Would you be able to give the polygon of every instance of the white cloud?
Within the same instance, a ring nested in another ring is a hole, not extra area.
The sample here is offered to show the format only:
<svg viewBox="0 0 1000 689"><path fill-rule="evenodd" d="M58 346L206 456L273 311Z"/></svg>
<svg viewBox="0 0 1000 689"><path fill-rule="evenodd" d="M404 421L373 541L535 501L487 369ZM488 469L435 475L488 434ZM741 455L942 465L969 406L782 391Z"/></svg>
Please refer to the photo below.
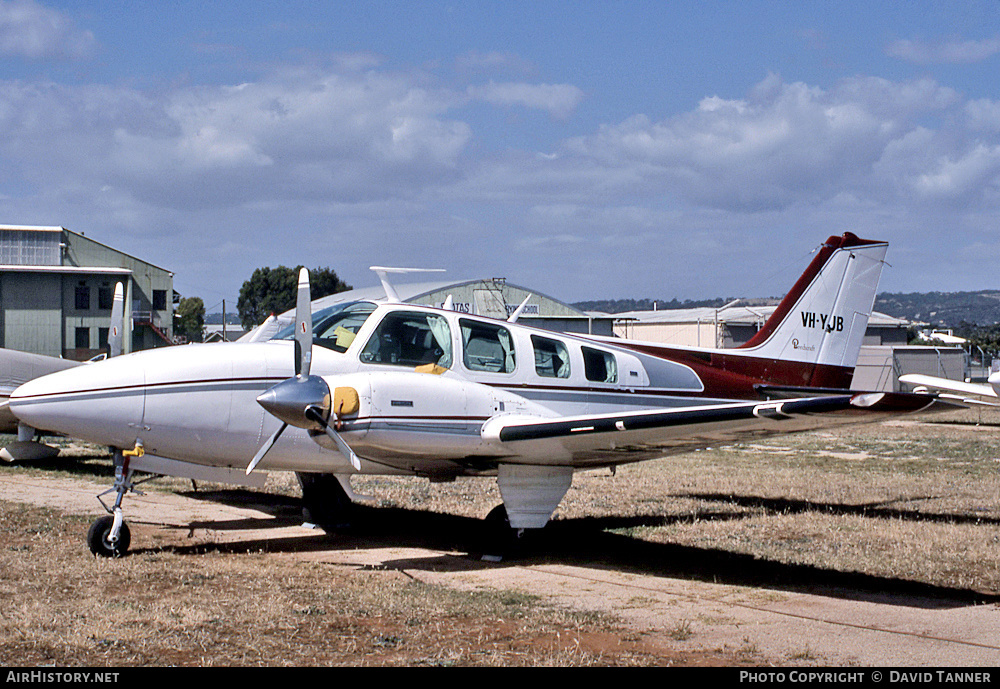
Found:
<svg viewBox="0 0 1000 689"><path fill-rule="evenodd" d="M972 40L956 38L930 42L918 39L901 39L893 42L885 49L888 55L919 64L963 64L981 62L1000 52L1000 35L981 40Z"/></svg>
<svg viewBox="0 0 1000 689"><path fill-rule="evenodd" d="M161 92L119 86L0 82L0 212L12 221L121 233L131 244L109 233L101 239L173 269L214 275L218 247L238 239L237 266L303 262L304 245L356 283L370 284L362 266L390 262L448 267L464 275L505 274L567 299L617 291L619 285L590 285L595 280L652 285L671 279L680 297L737 293L717 283L717 264L793 235L807 250L827 235L847 229L880 238L938 233L958 216L972 228L980 216L995 224L1000 192L1000 106L989 100L966 102L956 92L928 79L899 83L877 78L850 78L826 89L769 76L742 98L706 97L688 111L657 118L638 113L538 151L519 144L512 126L511 146L498 154L476 141L474 124L470 98L502 109L515 104L554 113L571 113L581 98L579 90L513 83L449 88L425 74L373 66L352 68L348 59L321 69L285 69L248 83L226 86L180 86ZM683 235L688 262L676 266L677 237ZM766 257L736 274L768 269ZM611 277L616 261L630 269Z"/></svg>
<svg viewBox="0 0 1000 689"><path fill-rule="evenodd" d="M171 208L313 198L350 201L408 195L451 175L471 135L468 124L446 118L447 110L464 97L426 89L404 75L373 72L356 73L288 72L238 86L184 88L156 96L123 88L0 83L0 125L6 133L0 143L0 157L8 171L43 187L57 179L87 180L125 190L153 205ZM39 159L53 162L52 166L38 166Z"/></svg>
<svg viewBox="0 0 1000 689"><path fill-rule="evenodd" d="M513 53L499 51L485 52L472 51L457 58L455 62L456 69L461 72L470 73L477 73L500 72L529 73L535 70L534 65L529 61Z"/></svg>
<svg viewBox="0 0 1000 689"><path fill-rule="evenodd" d="M645 189L648 194L670 193L694 204L734 211L754 211L784 208L793 204L816 203L845 192L873 194L873 173L892 144L916 128L917 118L936 116L960 103L957 94L928 80L898 84L879 79L861 78L846 80L828 90L799 83L784 84L773 75L753 89L747 99L704 98L696 109L658 122L639 114L617 125L604 125L598 133L566 142L571 155L612 171L630 170L642 181L630 191ZM881 174L913 176L913 170L901 167L891 171L882 165ZM947 146L944 133L936 137L936 146Z"/></svg>
<svg viewBox="0 0 1000 689"><path fill-rule="evenodd" d="M547 111L555 119L565 119L570 116L583 99L584 94L579 88L568 84L499 83L491 82L489 84L469 87L467 91L470 97L493 104L507 106L515 105Z"/></svg>
<svg viewBox="0 0 1000 689"><path fill-rule="evenodd" d="M71 59L85 57L93 50L96 42L92 32L77 28L72 20L60 12L45 7L31 0L0 0L0 54L37 59Z"/></svg>

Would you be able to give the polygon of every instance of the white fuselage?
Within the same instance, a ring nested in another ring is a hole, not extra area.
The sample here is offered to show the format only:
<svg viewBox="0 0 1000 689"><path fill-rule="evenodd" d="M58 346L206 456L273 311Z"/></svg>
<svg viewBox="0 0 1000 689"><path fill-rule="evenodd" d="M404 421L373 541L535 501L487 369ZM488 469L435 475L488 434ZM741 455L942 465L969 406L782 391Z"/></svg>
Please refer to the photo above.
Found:
<svg viewBox="0 0 1000 689"><path fill-rule="evenodd" d="M503 453L480 434L486 420L501 413L544 418L724 401L699 397L704 388L695 372L686 366L585 339L452 312L400 304L382 304L364 323L344 353L314 345L312 372L326 379L331 388L349 384L359 391L363 409L345 424L344 437L363 459L362 472L432 472L436 460ZM255 402L258 395L293 375L293 341L273 340L264 343L191 345L138 352L31 381L15 393L12 406L21 419L37 427L113 447L130 448L138 441L149 454L205 465L242 468L280 423ZM431 312L448 321L452 355L449 369L439 374L414 372L414 366L366 361L364 351L382 318L390 312L418 313ZM346 459L321 438L314 440L307 431L290 427L268 454L262 468L336 473L352 471ZM508 372L471 370L462 329L472 323L485 323L508 333L514 361ZM537 349L541 340L561 351L565 368L542 376ZM588 367L584 351L613 358L614 381L597 380ZM382 458L409 456L413 461L382 463Z"/></svg>

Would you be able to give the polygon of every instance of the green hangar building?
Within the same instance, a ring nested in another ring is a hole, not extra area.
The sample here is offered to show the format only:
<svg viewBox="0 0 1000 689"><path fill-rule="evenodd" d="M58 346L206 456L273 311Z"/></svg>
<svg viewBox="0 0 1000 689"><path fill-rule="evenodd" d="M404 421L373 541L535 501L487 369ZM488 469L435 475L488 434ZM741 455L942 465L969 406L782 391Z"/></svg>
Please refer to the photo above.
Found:
<svg viewBox="0 0 1000 689"><path fill-rule="evenodd" d="M62 227L0 225L0 347L79 361L90 359L106 350L115 285L120 282L124 284L125 324L132 323L131 336L126 326L123 347L124 352L172 344L173 308L173 273Z"/></svg>

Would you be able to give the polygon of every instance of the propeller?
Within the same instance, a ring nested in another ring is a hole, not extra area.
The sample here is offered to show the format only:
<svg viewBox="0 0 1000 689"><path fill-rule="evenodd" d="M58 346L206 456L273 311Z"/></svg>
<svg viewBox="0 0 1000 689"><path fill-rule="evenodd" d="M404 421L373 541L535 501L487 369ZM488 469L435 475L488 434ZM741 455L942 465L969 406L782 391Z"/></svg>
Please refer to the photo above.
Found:
<svg viewBox="0 0 1000 689"><path fill-rule="evenodd" d="M308 270L302 267L299 275L297 291L295 330L295 375L274 386L257 397L257 402L282 423L275 433L271 435L259 449L246 468L247 476L253 471L289 425L315 432L323 431L349 460L356 470L360 470L360 460L346 442L328 423L332 409L331 390L322 377L310 375L312 354L312 327L310 286Z"/></svg>
<svg viewBox="0 0 1000 689"><path fill-rule="evenodd" d="M121 355L123 347L123 327L124 307L123 284L120 282L115 285L109 331L108 342L109 349L108 358Z"/></svg>

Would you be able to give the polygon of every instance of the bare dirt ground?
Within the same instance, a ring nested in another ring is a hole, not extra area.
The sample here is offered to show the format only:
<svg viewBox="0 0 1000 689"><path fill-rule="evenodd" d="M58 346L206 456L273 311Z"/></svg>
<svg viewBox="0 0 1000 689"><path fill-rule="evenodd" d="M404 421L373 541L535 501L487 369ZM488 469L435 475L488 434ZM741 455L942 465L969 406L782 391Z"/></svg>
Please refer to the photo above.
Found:
<svg viewBox="0 0 1000 689"><path fill-rule="evenodd" d="M949 419L911 420L705 452L578 476L555 521L516 560L484 561L478 521L497 500L494 482L473 480L442 486L415 480L373 478L356 481L355 487L380 499L357 509L353 527L334 534L304 527L287 475L265 493L174 483L125 500L134 549L123 560L94 560L83 542L88 522L102 511L94 496L110 485L107 466L91 462L71 475L48 466L0 466L0 659L7 664L176 665L327 664L988 666L1000 666L1000 487L996 443L1000 420L967 414Z"/></svg>

